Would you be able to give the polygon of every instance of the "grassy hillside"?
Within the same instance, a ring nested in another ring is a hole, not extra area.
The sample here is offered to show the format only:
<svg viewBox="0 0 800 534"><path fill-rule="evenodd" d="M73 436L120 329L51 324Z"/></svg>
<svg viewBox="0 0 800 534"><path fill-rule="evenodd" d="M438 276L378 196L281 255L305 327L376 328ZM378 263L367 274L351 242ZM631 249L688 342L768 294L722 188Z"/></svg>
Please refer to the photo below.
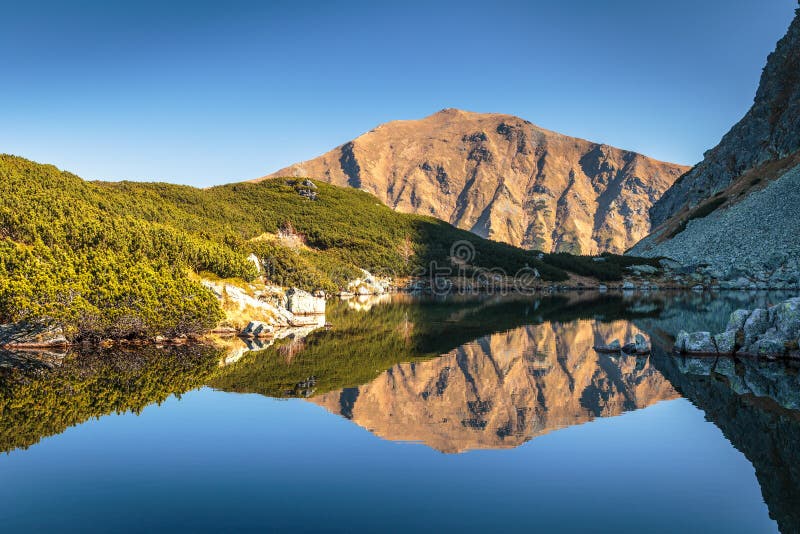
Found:
<svg viewBox="0 0 800 534"><path fill-rule="evenodd" d="M534 253L483 239L436 219L396 213L365 192L323 184L281 179L203 189L166 184L85 182L73 174L17 157L0 154L0 321L43 319L61 323L74 338L149 336L158 333L171 335L205 330L217 323L222 315L214 296L198 283L191 273L206 273L214 277L251 280L259 274L246 256L254 252L267 268L270 283L304 288L334 290L360 274L359 267L384 276L424 275L432 262L449 267L451 246L458 241L470 241L475 252L469 263L474 268L500 268L511 274L526 266L537 268L545 281L567 280L566 268L605 279L619 278L622 268L611 260L598 264L584 258L545 256L543 261ZM282 231L290 236L289 240L275 237Z"/></svg>

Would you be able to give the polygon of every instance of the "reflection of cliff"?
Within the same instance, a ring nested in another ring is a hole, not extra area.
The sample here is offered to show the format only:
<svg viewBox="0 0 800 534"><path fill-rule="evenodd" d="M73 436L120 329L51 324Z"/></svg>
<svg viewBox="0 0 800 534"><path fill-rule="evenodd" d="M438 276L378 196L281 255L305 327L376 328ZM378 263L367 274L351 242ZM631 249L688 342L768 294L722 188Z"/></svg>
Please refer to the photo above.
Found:
<svg viewBox="0 0 800 534"><path fill-rule="evenodd" d="M433 360L395 365L367 384L314 397L312 401L348 418L384 438L392 440L419 441L444 452L457 452L469 449L514 447L534 437L556 429L647 406L660 400L676 398L676 394L670 385L650 364L646 358L620 357L597 354L591 346L616 338L630 340L637 330L624 320L608 323L580 320L567 323L547 323L516 328L507 332L489 335L459 347Z"/></svg>
<svg viewBox="0 0 800 534"><path fill-rule="evenodd" d="M653 363L684 396L705 412L707 418L719 428L734 447L741 451L753 465L771 517L777 521L781 532L800 532L800 410L800 379L797 368L788 368L779 362L761 362L723 358L686 358L673 356L657 346L653 358Z"/></svg>

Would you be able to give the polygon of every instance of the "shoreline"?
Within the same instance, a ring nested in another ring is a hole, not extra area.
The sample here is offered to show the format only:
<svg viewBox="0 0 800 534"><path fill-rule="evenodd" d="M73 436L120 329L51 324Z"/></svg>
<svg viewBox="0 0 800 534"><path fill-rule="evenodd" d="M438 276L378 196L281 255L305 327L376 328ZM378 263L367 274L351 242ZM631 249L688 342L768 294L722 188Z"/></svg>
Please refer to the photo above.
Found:
<svg viewBox="0 0 800 534"><path fill-rule="evenodd" d="M246 329L238 329L231 327L218 327L199 333L184 334L173 337L167 337L159 335L149 338L114 339L110 338L97 341L85 341L71 342L62 337L50 341L34 342L13 342L0 344L0 351L36 352L56 349L67 350L79 347L89 349L120 347L179 346L194 344L203 345L215 345L215 339L250 341L268 341L279 338L298 329L313 326L317 328L328 328L332 326L324 320L325 314L303 315L317 320L301 325L278 325L263 334L245 333ZM649 295L684 292L705 293L751 292L755 293L775 291L800 294L800 289L709 289L702 291L684 287L643 287L631 289L620 286L601 286L550 286L521 291L516 288L474 288L466 289L453 287L447 292L435 292L428 289L399 289L381 294L362 294L342 297L338 296L329 297L342 300L367 299L387 295L406 295L410 297L456 297L506 296L529 297L559 293L571 293L594 292L607 295L622 295L627 296L637 293ZM675 355L704 357L737 356L760 358L766 356L752 353L721 354L715 351L681 352L676 350ZM784 358L800 360L800 350L796 354L788 355ZM771 359L781 359L785 356L776 356Z"/></svg>

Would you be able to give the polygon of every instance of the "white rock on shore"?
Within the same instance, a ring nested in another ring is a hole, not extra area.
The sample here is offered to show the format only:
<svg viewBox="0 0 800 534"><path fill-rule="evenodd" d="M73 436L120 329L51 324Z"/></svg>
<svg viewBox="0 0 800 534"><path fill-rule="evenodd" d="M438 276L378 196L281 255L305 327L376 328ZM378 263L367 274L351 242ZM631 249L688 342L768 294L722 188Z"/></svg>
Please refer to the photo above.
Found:
<svg viewBox="0 0 800 534"><path fill-rule="evenodd" d="M325 313L326 302L324 298L316 297L305 291L295 288L291 288L286 294L287 302L286 309L295 315L320 315Z"/></svg>

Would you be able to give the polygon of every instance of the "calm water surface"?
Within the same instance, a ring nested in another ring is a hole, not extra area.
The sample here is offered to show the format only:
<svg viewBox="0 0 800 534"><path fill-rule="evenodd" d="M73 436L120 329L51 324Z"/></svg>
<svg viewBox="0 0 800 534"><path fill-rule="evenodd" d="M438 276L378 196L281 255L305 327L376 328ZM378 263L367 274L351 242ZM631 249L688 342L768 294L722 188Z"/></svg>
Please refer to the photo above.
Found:
<svg viewBox="0 0 800 534"><path fill-rule="evenodd" d="M800 382L796 368L777 363L673 357L668 351L676 330L722 330L732 309L768 304L789 296L772 294L605 295L572 293L566 296L415 299L408 297L331 303L328 318L334 328L296 334L249 352L238 340L225 349L200 348L156 349L60 355L2 354L0 362L0 516L3 531L200 531L204 530L387 531L734 532L796 532L800 530ZM640 331L650 337L655 349L649 358L597 354L591 346L617 338L624 343Z"/></svg>

